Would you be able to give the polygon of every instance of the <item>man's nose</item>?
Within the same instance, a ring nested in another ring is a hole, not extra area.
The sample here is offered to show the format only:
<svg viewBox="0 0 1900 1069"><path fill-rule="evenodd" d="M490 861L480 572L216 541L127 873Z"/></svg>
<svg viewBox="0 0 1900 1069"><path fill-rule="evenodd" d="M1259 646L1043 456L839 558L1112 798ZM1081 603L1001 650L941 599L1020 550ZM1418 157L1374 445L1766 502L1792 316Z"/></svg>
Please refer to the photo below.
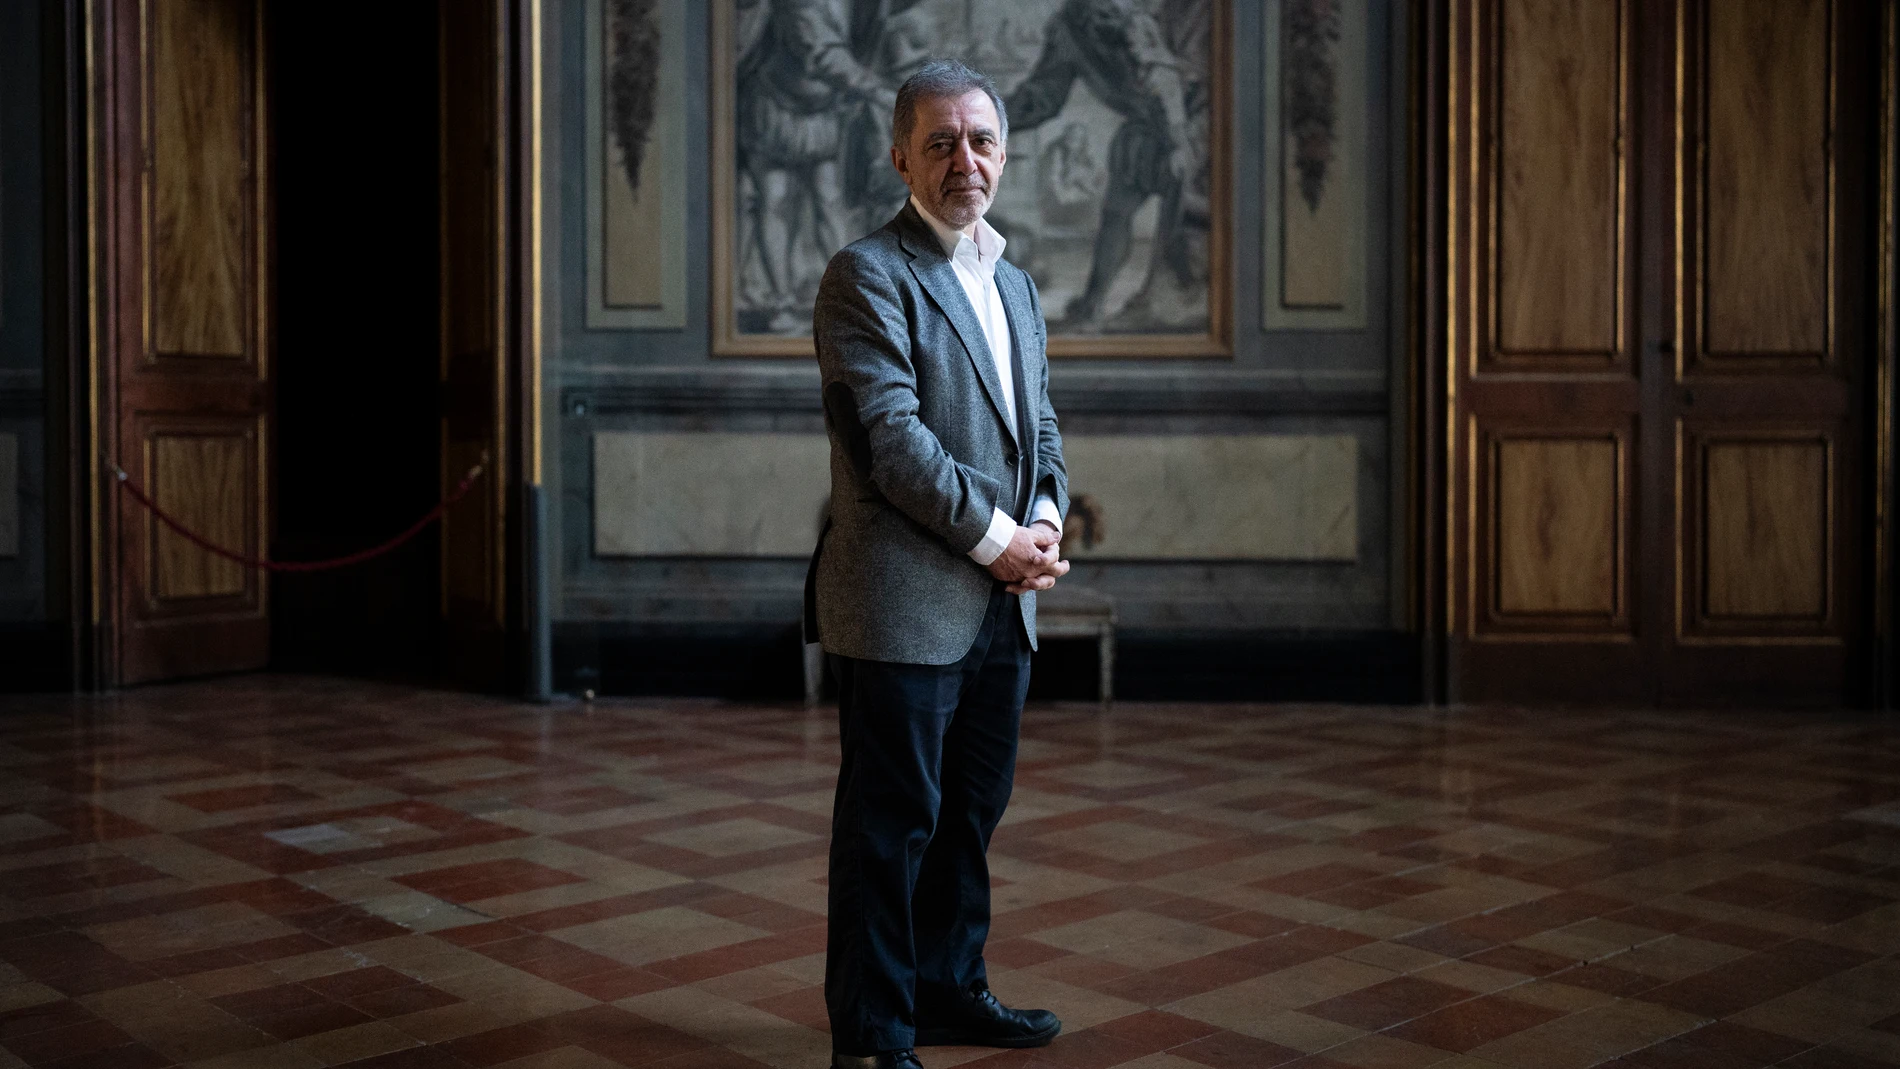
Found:
<svg viewBox="0 0 1900 1069"><path fill-rule="evenodd" d="M952 162L958 173L974 173L976 169L976 156L972 143L967 139L961 139L956 144L956 148L953 153Z"/></svg>

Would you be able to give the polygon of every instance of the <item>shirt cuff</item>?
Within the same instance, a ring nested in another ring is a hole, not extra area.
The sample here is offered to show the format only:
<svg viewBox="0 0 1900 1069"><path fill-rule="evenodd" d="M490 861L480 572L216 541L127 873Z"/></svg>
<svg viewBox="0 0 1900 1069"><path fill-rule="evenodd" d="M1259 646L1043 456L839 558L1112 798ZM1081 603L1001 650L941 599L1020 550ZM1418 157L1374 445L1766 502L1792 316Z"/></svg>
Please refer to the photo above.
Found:
<svg viewBox="0 0 1900 1069"><path fill-rule="evenodd" d="M1062 535L1063 527L1062 518L1054 500L1048 494L1038 495L1033 507L1030 518L1030 522L1046 521L1053 526L1058 537Z"/></svg>
<svg viewBox="0 0 1900 1069"><path fill-rule="evenodd" d="M986 567L1001 555L1012 539L1018 526L1010 516L999 508L995 508L991 525L983 538L967 555L975 562Z"/></svg>

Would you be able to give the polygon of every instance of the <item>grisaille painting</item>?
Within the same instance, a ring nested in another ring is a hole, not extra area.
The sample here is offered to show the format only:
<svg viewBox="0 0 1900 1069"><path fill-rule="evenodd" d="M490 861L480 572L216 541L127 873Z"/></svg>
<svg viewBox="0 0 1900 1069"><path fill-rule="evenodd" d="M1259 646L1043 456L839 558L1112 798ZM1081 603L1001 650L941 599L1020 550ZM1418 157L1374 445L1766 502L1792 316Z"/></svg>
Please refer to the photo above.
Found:
<svg viewBox="0 0 1900 1069"><path fill-rule="evenodd" d="M889 162L890 114L896 87L930 58L958 58L995 78L1009 112L1008 165L988 219L1008 240L1007 256L1036 278L1056 354L1111 356L1222 355L1228 353L1227 0L716 0L713 13L714 99L714 349L724 355L809 355L812 306L824 267L834 250L888 222L908 195Z"/></svg>

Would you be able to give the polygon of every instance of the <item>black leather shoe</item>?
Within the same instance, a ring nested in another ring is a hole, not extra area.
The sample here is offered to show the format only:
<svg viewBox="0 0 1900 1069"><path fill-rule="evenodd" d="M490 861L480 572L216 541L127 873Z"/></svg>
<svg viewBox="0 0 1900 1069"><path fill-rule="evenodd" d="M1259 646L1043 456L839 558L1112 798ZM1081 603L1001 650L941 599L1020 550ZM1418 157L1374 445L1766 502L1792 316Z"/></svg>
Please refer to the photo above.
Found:
<svg viewBox="0 0 1900 1069"><path fill-rule="evenodd" d="M894 1051L883 1052L870 1056L854 1056L834 1053L831 1064L834 1069L924 1069L911 1048Z"/></svg>
<svg viewBox="0 0 1900 1069"><path fill-rule="evenodd" d="M938 1008L931 1014L919 1013L915 1041L918 1046L979 1046L1009 1048L1027 1048L1047 1045L1060 1033L1062 1023L1051 1011L1041 1009L1015 1010L1001 1005L985 986L968 992L960 1006Z"/></svg>

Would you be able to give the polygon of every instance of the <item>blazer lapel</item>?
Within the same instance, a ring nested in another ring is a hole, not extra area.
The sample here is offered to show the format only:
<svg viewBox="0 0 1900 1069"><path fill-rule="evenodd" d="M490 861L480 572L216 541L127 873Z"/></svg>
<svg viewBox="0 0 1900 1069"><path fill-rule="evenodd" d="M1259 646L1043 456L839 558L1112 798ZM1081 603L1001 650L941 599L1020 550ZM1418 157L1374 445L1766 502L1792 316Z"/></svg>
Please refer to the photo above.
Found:
<svg viewBox="0 0 1900 1069"><path fill-rule="evenodd" d="M1000 378L983 332L953 267L925 222L907 205L902 214L907 225L900 233L901 242L912 257L909 266L914 276L946 316L958 336L994 410L1013 438L1020 437L1017 428L1009 426L1008 407Z"/></svg>
<svg viewBox="0 0 1900 1069"><path fill-rule="evenodd" d="M1032 453L1039 421L1036 391L1029 389L1030 371L1028 367L1033 310L1022 273L1012 265L999 262L994 276L1002 298L1014 346L1012 365L1018 381L1018 406L1021 428L1017 435L1019 443L1029 443L1025 451Z"/></svg>

